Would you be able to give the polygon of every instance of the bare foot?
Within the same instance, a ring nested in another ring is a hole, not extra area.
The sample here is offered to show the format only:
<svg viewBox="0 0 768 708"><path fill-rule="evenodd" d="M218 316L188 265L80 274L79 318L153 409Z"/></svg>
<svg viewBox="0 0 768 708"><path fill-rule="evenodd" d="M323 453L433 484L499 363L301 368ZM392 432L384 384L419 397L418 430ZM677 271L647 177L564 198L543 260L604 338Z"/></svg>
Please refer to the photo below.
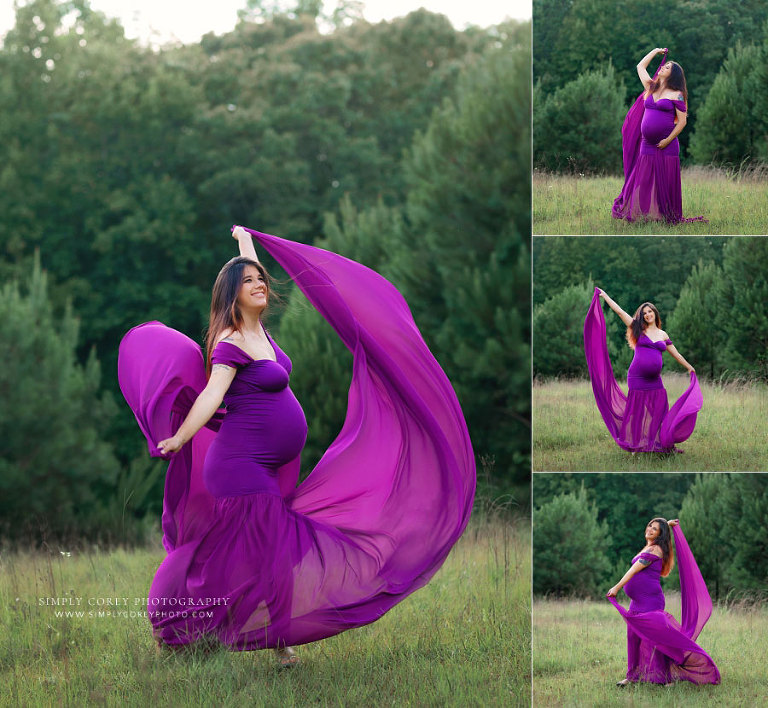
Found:
<svg viewBox="0 0 768 708"><path fill-rule="evenodd" d="M628 686L631 682L627 679L626 678L616 683L618 684L615 684L620 687L624 687Z"/></svg>
<svg viewBox="0 0 768 708"><path fill-rule="evenodd" d="M293 649L292 647L282 647L274 650L279 660L281 668L290 668L295 666L300 663L300 659Z"/></svg>

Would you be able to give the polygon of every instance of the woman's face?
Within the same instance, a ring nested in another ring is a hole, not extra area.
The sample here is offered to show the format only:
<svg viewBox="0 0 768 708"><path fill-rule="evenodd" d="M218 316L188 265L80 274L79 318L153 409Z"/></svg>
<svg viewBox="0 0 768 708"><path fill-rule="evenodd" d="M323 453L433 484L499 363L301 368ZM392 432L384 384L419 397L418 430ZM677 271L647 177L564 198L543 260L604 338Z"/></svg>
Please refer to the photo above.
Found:
<svg viewBox="0 0 768 708"><path fill-rule="evenodd" d="M256 267L250 265L246 265L243 271L242 283L238 296L238 303L242 309L257 310L261 311L265 309L267 305L268 295L268 288L264 277Z"/></svg>
<svg viewBox="0 0 768 708"><path fill-rule="evenodd" d="M645 532L645 536L646 542L651 543L655 541L658 537L660 533L660 524L657 522L650 522L647 526Z"/></svg>
<svg viewBox="0 0 768 708"><path fill-rule="evenodd" d="M661 66L658 72L658 77L662 79L666 80L670 74L672 70L672 61L666 63L662 66Z"/></svg>
<svg viewBox="0 0 768 708"><path fill-rule="evenodd" d="M647 306L643 308L642 315L645 326L648 326L655 323L656 318L655 313L652 308Z"/></svg>

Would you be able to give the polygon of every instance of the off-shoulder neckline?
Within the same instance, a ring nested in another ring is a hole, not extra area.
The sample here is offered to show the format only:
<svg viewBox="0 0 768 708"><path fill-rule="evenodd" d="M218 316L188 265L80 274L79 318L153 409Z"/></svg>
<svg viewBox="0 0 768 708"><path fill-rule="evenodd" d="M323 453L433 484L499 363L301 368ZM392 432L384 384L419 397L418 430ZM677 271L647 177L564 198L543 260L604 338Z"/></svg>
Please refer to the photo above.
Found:
<svg viewBox="0 0 768 708"><path fill-rule="evenodd" d="M256 359L243 348L233 343L222 340L217 343L215 348L223 344L228 345L237 349L250 359L253 362L263 362L267 361L275 363L278 363L278 348L274 341L262 323L262 328L272 347L275 355L274 359L266 357Z"/></svg>

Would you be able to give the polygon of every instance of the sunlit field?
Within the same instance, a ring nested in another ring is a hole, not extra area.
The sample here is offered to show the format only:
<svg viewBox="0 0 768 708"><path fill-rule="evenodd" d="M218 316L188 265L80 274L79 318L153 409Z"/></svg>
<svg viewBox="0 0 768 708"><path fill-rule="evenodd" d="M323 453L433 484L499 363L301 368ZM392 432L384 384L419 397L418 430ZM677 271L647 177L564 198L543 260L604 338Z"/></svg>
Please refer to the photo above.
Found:
<svg viewBox="0 0 768 708"><path fill-rule="evenodd" d="M273 652L190 651L158 654L145 615L150 579L165 554L160 546L141 550L53 549L33 552L2 552L0 564L0 705L231 705L366 705L400 706L409 705L530 705L530 521L474 520L441 569L426 587L413 594L375 623L298 649L301 665L281 671ZM49 598L81 599L81 607L48 605ZM83 617L70 614L80 609Z"/></svg>
<svg viewBox="0 0 768 708"><path fill-rule="evenodd" d="M682 170L683 217L705 216L709 223L698 222L671 225L656 221L643 223L612 219L611 212L613 201L620 193L623 183L622 177L594 177L533 173L533 233L546 235L559 234L601 234L624 235L665 234L679 235L740 234L765 235L768 231L768 168L763 168L734 172L696 167Z"/></svg>
<svg viewBox="0 0 768 708"><path fill-rule="evenodd" d="M723 608L718 606L696 642L713 658L721 674L721 684L697 686L687 682L659 685L639 683L623 688L617 687L616 682L624 678L626 671L626 624L616 610L606 601L572 600L540 600L533 602L533 696L534 706L751 706L764 705L768 690L768 610L764 605ZM667 594L667 610L680 620L679 595ZM627 601L622 592L620 599L626 606Z"/></svg>
<svg viewBox="0 0 768 708"><path fill-rule="evenodd" d="M649 453L632 454L618 447L609 433L596 405L590 382L583 381L535 381L532 390L533 412L533 470L539 471L768 471L768 439L765 422L768 418L768 386L756 383L716 385L701 381L704 404L698 416L695 430L689 439L679 445L684 454L664 455ZM690 382L686 375L670 374L663 377L671 406Z"/></svg>

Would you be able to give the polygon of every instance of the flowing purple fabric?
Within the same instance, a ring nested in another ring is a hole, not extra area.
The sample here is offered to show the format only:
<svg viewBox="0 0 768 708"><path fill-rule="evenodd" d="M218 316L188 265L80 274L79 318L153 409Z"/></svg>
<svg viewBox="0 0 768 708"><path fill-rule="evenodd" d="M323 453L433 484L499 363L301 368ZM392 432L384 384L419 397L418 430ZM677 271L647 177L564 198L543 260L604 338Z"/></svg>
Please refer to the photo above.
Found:
<svg viewBox="0 0 768 708"><path fill-rule="evenodd" d="M595 289L584 325L584 342L587 365L597 406L611 435L621 448L635 452L673 452L675 445L688 439L694 430L697 416L703 405L703 397L695 372L691 373L689 386L670 409L666 392L661 381L662 352L670 342L653 342L643 334L637 343L633 360L627 376L629 392L626 396L615 379L608 352L606 326L598 289Z"/></svg>
<svg viewBox="0 0 768 708"><path fill-rule="evenodd" d="M220 343L211 360L237 369L225 400L226 408L170 459L164 495L163 542L168 554L157 570L149 595L148 608L155 638L171 645L187 644L210 635L234 651L306 643L372 622L433 577L468 523L475 490L475 460L464 419L450 383L425 344L400 293L387 281L366 267L335 254L250 230L255 239L278 261L353 353L353 372L344 427L315 468L298 488L298 454L306 437L305 417L289 386L290 360L270 337L277 360L254 360L235 345ZM198 344L156 321L132 329L122 340L119 355L119 383L154 456L159 455L155 442L174 434L206 381L204 361Z"/></svg>
<svg viewBox="0 0 768 708"><path fill-rule="evenodd" d="M687 114L685 102L663 98L655 101L652 96L644 97L644 90L629 109L622 127L622 146L625 181L621 193L614 201L612 212L613 218L634 221L638 219L664 220L671 223L706 221L702 216L686 218L682 214L682 198L679 151L679 142L676 137L664 148L657 148L658 142L670 135L674 129L676 109ZM666 50L653 78L655 79L667 56Z"/></svg>
<svg viewBox="0 0 768 708"><path fill-rule="evenodd" d="M681 529L676 525L673 529L681 585L682 625L664 610L665 601L660 582L661 559L651 553L642 553L632 559L633 564L642 557L651 564L633 576L624 588L631 601L628 611L614 597L607 597L627 623L628 665L627 680L660 683L684 680L699 684L720 684L720 674L713 660L695 641L712 613L712 602L702 576Z"/></svg>

